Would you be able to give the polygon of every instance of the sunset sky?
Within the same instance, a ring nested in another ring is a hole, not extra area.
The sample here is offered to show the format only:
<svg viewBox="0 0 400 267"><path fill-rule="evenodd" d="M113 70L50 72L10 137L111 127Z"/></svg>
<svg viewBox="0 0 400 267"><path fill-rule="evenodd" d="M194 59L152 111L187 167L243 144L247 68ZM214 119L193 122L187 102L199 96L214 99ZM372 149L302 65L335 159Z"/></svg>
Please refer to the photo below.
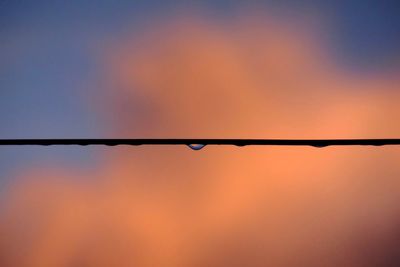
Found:
<svg viewBox="0 0 400 267"><path fill-rule="evenodd" d="M400 74L400 4L394 1L264 1L195 1L56 1L0 0L0 138L395 138L400 138ZM22 147L0 147L0 265L14 267L139 266L192 267L248 266L301 267L334 266L353 267L398 266L400 259L397 252L400 229L400 152L398 147L332 147L326 148L296 147L228 147L208 146L197 152L183 146L99 147Z"/></svg>

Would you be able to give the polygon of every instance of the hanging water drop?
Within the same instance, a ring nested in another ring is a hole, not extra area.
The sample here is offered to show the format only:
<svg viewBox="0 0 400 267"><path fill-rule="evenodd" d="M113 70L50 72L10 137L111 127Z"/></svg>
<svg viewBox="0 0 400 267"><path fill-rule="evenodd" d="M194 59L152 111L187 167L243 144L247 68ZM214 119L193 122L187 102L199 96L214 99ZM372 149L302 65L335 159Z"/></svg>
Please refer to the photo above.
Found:
<svg viewBox="0 0 400 267"><path fill-rule="evenodd" d="M204 147L206 146L203 144L190 144L188 145L189 147L190 148L194 150L199 150L203 148Z"/></svg>

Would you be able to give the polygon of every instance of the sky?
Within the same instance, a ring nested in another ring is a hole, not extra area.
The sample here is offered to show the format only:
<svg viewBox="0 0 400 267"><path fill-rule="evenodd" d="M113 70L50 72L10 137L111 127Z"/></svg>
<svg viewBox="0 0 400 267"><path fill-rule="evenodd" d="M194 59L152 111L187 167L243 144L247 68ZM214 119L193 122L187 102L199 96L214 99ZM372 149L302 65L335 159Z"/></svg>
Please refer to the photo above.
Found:
<svg viewBox="0 0 400 267"><path fill-rule="evenodd" d="M399 90L400 4L396 1L198 1L54 1L0 0L0 138L154 138L399 138ZM262 264L266 256L273 266L338 266L361 267L398 265L399 207L399 153L397 147L369 148L325 148L207 147L197 152L185 147L0 147L0 235L0 265L11 266L111 266L131 266L139 261L139 266L232 266L232 262Z"/></svg>

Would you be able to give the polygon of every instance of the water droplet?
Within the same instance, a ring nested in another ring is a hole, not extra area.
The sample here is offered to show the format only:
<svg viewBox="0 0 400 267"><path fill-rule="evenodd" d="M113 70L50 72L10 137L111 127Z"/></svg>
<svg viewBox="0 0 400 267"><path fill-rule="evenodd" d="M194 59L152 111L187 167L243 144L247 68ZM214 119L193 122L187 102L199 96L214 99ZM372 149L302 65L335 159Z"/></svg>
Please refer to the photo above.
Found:
<svg viewBox="0 0 400 267"><path fill-rule="evenodd" d="M206 146L203 144L190 144L188 145L189 147L190 148L194 150L199 150L203 148L204 147Z"/></svg>

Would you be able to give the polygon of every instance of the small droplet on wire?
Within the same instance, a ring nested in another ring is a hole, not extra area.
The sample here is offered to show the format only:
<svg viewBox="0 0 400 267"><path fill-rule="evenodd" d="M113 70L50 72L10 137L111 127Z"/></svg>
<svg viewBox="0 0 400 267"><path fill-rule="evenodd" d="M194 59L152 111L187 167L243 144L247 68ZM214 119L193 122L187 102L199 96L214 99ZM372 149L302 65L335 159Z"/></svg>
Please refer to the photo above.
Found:
<svg viewBox="0 0 400 267"><path fill-rule="evenodd" d="M199 150L206 146L207 145L201 144L190 144L187 146L193 150Z"/></svg>

